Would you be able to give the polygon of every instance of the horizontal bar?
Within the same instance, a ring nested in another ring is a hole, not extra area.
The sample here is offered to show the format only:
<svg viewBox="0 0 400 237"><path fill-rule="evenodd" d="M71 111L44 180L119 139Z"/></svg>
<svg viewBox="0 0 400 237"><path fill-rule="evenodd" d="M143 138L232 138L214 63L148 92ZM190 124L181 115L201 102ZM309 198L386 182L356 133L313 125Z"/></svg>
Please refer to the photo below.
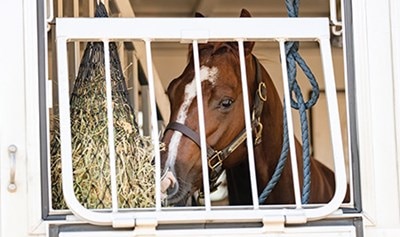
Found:
<svg viewBox="0 0 400 237"><path fill-rule="evenodd" d="M283 38L293 40L315 39L320 38L329 37L329 18L56 18L56 24L57 26L56 31L57 37L61 36L71 39L93 40L106 38L119 39L139 39L137 40L149 39L153 41L200 40L217 40L222 41L235 39L254 40L273 40L277 38Z"/></svg>

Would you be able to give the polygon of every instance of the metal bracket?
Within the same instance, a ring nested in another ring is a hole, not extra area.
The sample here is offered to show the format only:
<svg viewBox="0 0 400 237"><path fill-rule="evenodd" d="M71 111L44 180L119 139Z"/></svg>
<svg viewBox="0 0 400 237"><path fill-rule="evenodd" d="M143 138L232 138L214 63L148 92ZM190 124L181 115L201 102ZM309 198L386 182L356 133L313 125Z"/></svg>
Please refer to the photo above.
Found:
<svg viewBox="0 0 400 237"><path fill-rule="evenodd" d="M149 219L136 219L136 224L133 232L133 236L155 236L156 234L156 228L158 224L158 223L157 219L151 218L147 218Z"/></svg>
<svg viewBox="0 0 400 237"><path fill-rule="evenodd" d="M115 218L114 220L113 218L112 224L113 228L128 228L133 227L137 224L136 223L134 218Z"/></svg>
<svg viewBox="0 0 400 237"><path fill-rule="evenodd" d="M263 223L263 227L264 233L268 233L275 232L273 233L279 232L283 232L285 227L285 216L281 216L277 215L279 216L265 216L262 221Z"/></svg>

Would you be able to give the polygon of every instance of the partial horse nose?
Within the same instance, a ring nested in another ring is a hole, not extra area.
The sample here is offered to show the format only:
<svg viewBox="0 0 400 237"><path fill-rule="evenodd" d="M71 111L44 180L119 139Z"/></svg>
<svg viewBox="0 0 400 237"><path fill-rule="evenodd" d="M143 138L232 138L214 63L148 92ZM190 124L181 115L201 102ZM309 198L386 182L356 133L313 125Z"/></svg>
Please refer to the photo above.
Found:
<svg viewBox="0 0 400 237"><path fill-rule="evenodd" d="M178 191L179 187L179 185L173 173L174 172L168 171L163 176L161 180L161 193L165 195L166 197L175 195Z"/></svg>
<svg viewBox="0 0 400 237"><path fill-rule="evenodd" d="M170 186L167 190L167 195L170 196L170 197L175 195L176 194L177 194L179 188L179 184L178 183L174 183L176 184Z"/></svg>

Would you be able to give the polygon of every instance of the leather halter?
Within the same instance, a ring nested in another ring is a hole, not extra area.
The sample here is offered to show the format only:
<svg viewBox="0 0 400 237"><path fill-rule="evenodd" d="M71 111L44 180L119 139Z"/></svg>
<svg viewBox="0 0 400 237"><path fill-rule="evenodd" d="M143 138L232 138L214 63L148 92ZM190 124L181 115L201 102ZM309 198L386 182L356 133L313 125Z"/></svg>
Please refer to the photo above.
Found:
<svg viewBox="0 0 400 237"><path fill-rule="evenodd" d="M223 171L222 163L225 159L239 147L246 139L246 128L244 128L224 149L220 150L215 150L207 143L207 149L208 165L211 171L209 179L210 183L210 192L214 191L220 184L216 182ZM260 120L263 107L263 103L267 100L266 88L266 84L262 81L260 69L260 64L257 58L254 55L253 57L256 63L256 80L258 84L258 88L255 94L254 104L252 108L252 129L255 133L255 138L254 145L258 145L261 141L261 138L263 126ZM200 147L200 138L199 134L184 124L173 121L169 123L165 129L164 133L168 130L174 130L180 132L184 135L189 138L194 142Z"/></svg>

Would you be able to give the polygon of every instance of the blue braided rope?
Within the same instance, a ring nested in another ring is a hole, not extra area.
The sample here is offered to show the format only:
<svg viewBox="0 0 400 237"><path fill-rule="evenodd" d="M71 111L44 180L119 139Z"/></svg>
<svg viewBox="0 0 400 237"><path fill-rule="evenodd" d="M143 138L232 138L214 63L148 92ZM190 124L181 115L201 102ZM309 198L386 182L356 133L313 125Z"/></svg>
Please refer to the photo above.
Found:
<svg viewBox="0 0 400 237"><path fill-rule="evenodd" d="M310 152L309 133L308 123L306 110L312 107L317 101L319 97L319 86L312 72L298 52L299 44L298 42L288 42L285 44L286 60L288 70L289 88L291 96L291 107L299 111L302 135L302 139L303 175L302 204L308 203L310 194L311 186ZM289 147L286 113L284 108L283 128L284 130L283 139L283 143L280 158L270 181L264 189L259 198L259 204L264 203L267 198L279 180L287 159ZM302 94L301 89L296 80L297 72L296 62L302 70L308 79L312 87L312 93L310 99L305 102ZM289 18L290 17L298 17L299 0L285 0ZM295 94L296 99L292 98Z"/></svg>
<svg viewBox="0 0 400 237"><path fill-rule="evenodd" d="M286 163L287 157L289 150L288 132L286 114L284 111L283 116L283 128L284 132L283 137L283 143L281 151L281 154L272 177L265 188L264 189L259 197L259 204L263 204L274 188L279 180Z"/></svg>
<svg viewBox="0 0 400 237"><path fill-rule="evenodd" d="M316 103L319 96L319 88L314 76L311 72L307 66L304 61L298 53L298 43L289 43L285 45L287 49L288 76L291 95L296 97L296 100L291 97L291 106L299 111L300 115L300 121L302 134L302 138L303 176L303 182L302 203L304 204L308 203L310 194L311 183L310 154L309 131L306 110ZM310 100L306 103L302 94L301 89L298 84L296 80L297 73L296 62L301 67L308 78L313 89L313 93Z"/></svg>
<svg viewBox="0 0 400 237"><path fill-rule="evenodd" d="M289 18L290 17L298 17L299 6L300 0L285 0L285 2Z"/></svg>

